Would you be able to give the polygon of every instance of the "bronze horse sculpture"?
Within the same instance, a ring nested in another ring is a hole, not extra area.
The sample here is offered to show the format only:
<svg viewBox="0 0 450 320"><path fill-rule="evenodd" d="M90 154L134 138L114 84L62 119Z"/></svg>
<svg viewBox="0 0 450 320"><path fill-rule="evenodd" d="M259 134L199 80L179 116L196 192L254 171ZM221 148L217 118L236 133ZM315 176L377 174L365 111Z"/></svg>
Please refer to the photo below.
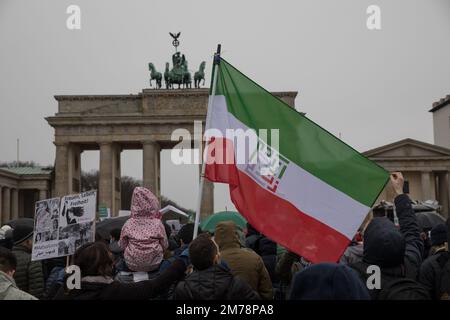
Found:
<svg viewBox="0 0 450 320"><path fill-rule="evenodd" d="M206 62L204 61L202 61L197 72L195 72L194 77L194 84L195 88L199 88L201 80L203 80L203 86L205 82L205 74L204 69L205 71Z"/></svg>
<svg viewBox="0 0 450 320"><path fill-rule="evenodd" d="M166 63L164 75L164 80L166 88L167 89L171 89L172 87L171 83L170 82L170 65L167 61Z"/></svg>
<svg viewBox="0 0 450 320"><path fill-rule="evenodd" d="M153 63L149 63L148 65L150 72L150 77L151 75L150 82L150 87L152 87L152 81L155 80L156 84L156 89L160 89L162 85L162 74L156 70L155 65L154 67Z"/></svg>

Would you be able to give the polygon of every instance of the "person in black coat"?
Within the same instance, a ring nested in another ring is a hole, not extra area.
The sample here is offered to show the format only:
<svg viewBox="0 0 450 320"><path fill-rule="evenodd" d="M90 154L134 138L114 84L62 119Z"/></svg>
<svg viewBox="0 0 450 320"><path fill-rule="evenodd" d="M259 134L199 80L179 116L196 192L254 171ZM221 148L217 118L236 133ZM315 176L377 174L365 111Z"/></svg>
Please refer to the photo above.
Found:
<svg viewBox="0 0 450 320"><path fill-rule="evenodd" d="M107 246L103 242L87 243L79 248L74 256L74 264L80 267L81 273L81 285L80 289L73 289L61 288L56 295L54 299L59 300L147 300L155 297L169 288L172 283L182 278L186 269L186 264L182 259L178 259L164 272L155 279L132 283L123 283L113 280L113 268L114 264L112 255L109 251Z"/></svg>
<svg viewBox="0 0 450 320"><path fill-rule="evenodd" d="M409 197L403 193L403 184L404 180L401 172L391 173L391 182L397 195L395 199L395 205L400 227L400 231L387 217L376 217L369 224L364 233L363 258L361 262L356 263L349 265L357 271L365 283L368 278L372 273L367 273L367 268L371 265L377 265L381 271L381 288L387 287L387 284L396 279L404 278L415 280L417 276L422 260L423 242L420 236L420 230ZM371 289L370 292L372 299L377 299L380 289Z"/></svg>
<svg viewBox="0 0 450 320"><path fill-rule="evenodd" d="M428 258L421 265L418 278L420 283L424 285L426 289L430 292L430 296L434 299L440 299L443 293L441 283L443 270L445 265L449 259L449 253L447 249L447 227L443 224L439 224L432 229L430 233L431 243L433 249Z"/></svg>
<svg viewBox="0 0 450 320"><path fill-rule="evenodd" d="M226 265L219 263L219 251L217 246L210 238L208 234L202 234L192 241L189 247L189 257L195 270L176 286L173 297L174 300L255 300L259 299L258 294L245 282L238 277L234 276Z"/></svg>
<svg viewBox="0 0 450 320"><path fill-rule="evenodd" d="M279 279L276 274L277 256L277 244L257 231L251 224L247 223L247 232L245 244L246 247L256 252L262 259L271 279L272 284L279 284Z"/></svg>

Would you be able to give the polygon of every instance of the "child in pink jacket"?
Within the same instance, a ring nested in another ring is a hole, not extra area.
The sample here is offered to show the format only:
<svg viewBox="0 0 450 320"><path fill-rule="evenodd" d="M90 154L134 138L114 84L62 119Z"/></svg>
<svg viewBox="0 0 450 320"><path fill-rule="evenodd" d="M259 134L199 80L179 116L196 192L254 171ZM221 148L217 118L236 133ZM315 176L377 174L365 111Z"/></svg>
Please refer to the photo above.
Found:
<svg viewBox="0 0 450 320"><path fill-rule="evenodd" d="M147 272L157 270L163 258L164 251L168 248L168 242L164 226L161 220L160 205L158 200L151 191L143 187L136 187L134 190L131 203L131 215L122 228L119 244L124 251L124 257L127 267L133 271L142 271Z"/></svg>

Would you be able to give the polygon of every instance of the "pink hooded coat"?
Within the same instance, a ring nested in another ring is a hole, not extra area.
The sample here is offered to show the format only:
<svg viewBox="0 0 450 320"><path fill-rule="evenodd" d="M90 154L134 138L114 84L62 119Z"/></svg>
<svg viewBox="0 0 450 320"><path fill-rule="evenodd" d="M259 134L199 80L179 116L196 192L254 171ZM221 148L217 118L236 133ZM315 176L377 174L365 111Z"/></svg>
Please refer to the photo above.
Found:
<svg viewBox="0 0 450 320"><path fill-rule="evenodd" d="M143 187L136 187L134 190L131 203L131 215L122 228L119 245L124 251L124 257L128 268L134 271L152 271L157 269L163 258L164 251L168 246L168 242L164 226L161 221L161 217L159 201L151 191Z"/></svg>

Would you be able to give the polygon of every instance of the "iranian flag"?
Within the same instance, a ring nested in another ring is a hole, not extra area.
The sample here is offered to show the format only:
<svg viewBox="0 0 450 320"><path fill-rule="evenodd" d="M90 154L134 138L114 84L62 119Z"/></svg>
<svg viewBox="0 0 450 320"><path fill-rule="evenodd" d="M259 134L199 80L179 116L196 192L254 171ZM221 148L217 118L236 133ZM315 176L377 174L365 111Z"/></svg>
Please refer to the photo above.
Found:
<svg viewBox="0 0 450 320"><path fill-rule="evenodd" d="M290 250L315 263L337 261L353 237L389 178L389 174L382 168L359 153L251 80L222 58L217 57L213 78L213 82L208 109L206 137L207 141L205 177L211 181L229 184L231 199L238 211L260 232ZM274 148L270 143L277 140L279 145ZM250 141L256 137L256 148Z"/></svg>

